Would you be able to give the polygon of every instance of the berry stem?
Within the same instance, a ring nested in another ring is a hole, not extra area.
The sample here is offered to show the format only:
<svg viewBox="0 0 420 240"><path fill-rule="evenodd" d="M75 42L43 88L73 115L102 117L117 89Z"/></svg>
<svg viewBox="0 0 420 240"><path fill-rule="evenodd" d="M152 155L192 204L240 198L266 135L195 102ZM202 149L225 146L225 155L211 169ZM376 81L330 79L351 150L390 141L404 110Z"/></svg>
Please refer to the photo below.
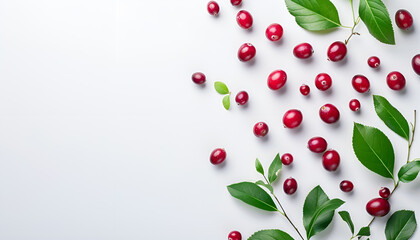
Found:
<svg viewBox="0 0 420 240"><path fill-rule="evenodd" d="M345 41L346 46L353 35L360 35L359 33L354 31L355 27L357 26L360 21L360 15L355 21L354 19L354 24L352 28L351 29L351 33L349 37L345 40Z"/></svg>

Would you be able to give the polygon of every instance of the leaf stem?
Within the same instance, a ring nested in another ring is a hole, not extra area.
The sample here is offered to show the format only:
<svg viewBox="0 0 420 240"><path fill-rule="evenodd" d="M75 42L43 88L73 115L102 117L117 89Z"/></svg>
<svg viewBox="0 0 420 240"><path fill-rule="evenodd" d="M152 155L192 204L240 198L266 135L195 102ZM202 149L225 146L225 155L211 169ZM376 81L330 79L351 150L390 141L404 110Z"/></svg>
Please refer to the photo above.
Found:
<svg viewBox="0 0 420 240"><path fill-rule="evenodd" d="M350 2L352 10L353 19L354 25L356 22L354 11L353 0L350 0Z"/></svg>
<svg viewBox="0 0 420 240"><path fill-rule="evenodd" d="M354 20L354 24L352 28L351 29L351 33L349 37L345 40L345 41L346 46L353 35L360 35L359 33L354 31L355 27L357 26L360 21L360 15L358 18ZM353 8L353 5L352 6ZM354 16L353 17L354 19Z"/></svg>

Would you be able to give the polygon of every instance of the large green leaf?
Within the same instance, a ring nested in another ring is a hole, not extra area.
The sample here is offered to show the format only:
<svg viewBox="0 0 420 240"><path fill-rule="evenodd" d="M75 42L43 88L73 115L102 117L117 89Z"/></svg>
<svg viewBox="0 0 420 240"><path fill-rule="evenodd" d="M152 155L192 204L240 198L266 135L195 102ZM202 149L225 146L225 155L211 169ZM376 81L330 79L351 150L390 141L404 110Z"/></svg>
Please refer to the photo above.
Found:
<svg viewBox="0 0 420 240"><path fill-rule="evenodd" d="M394 32L393 29L392 24L387 8L381 0L360 0L359 9L359 15L360 17L367 27L372 36L373 36L380 41L387 44L395 44Z"/></svg>
<svg viewBox="0 0 420 240"><path fill-rule="evenodd" d="M294 16L296 21L298 25L307 30L313 31L317 31L329 29L334 28L341 26L337 10L333 3L328 0L285 0L285 2L289 12Z"/></svg>
<svg viewBox="0 0 420 240"><path fill-rule="evenodd" d="M346 222L350 229L352 234L354 234L354 225L349 213L350 212L345 211L341 211L339 212L338 212L343 221Z"/></svg>
<svg viewBox="0 0 420 240"><path fill-rule="evenodd" d="M322 231L326 228L318 224L318 220L321 215L327 213L333 213L334 215L334 211L338 208L345 202L339 199L331 199L333 200L329 200L320 206L316 211L311 221L307 230L307 238L309 239L313 236ZM325 219L321 219L322 221Z"/></svg>
<svg viewBox="0 0 420 240"><path fill-rule="evenodd" d="M263 210L270 211L278 211L277 208L270 195L255 183L247 182L241 182L227 186L229 193L234 197L250 205Z"/></svg>
<svg viewBox="0 0 420 240"><path fill-rule="evenodd" d="M281 159L279 154L278 153L270 165L268 171L268 179L270 183L274 182L277 178L279 173L282 168L282 164Z"/></svg>
<svg viewBox="0 0 420 240"><path fill-rule="evenodd" d="M262 165L258 158L257 158L255 162L255 166L257 171L258 172L263 175L264 175L264 170Z"/></svg>
<svg viewBox="0 0 420 240"><path fill-rule="evenodd" d="M262 231L255 232L252 236L247 239L249 240L295 240L288 234L280 230L260 230Z"/></svg>
<svg viewBox="0 0 420 240"><path fill-rule="evenodd" d="M359 161L366 167L370 170L384 177L394 179L393 171L394 169L394 163L395 159L393 147L390 141L384 133L379 130L379 129L363 125L358 123L354 123L353 136L352 143L353 141L353 149Z"/></svg>
<svg viewBox="0 0 420 240"><path fill-rule="evenodd" d="M386 239L389 240L407 240L411 238L411 237L414 233L416 229L417 225L414 212L412 211L405 210L402 210L395 212L389 219L386 225L385 231Z"/></svg>
<svg viewBox="0 0 420 240"><path fill-rule="evenodd" d="M420 170L420 162L419 160L410 162L401 167L401 168L398 173L399 180L405 183L407 183L413 181L417 177Z"/></svg>

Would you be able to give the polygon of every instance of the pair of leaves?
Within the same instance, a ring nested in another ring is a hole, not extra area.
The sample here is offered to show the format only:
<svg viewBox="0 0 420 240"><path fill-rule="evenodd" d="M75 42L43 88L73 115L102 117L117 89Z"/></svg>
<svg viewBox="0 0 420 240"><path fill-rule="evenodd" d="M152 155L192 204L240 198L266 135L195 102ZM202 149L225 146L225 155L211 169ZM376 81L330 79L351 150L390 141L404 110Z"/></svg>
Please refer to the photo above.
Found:
<svg viewBox="0 0 420 240"><path fill-rule="evenodd" d="M277 154L272 162L269 167L268 172L268 180L270 184L274 182L277 179L280 172L282 168L282 164L281 159L279 154ZM256 158L255 165L257 172L258 172L264 176L265 173L261 162L257 159Z"/></svg>
<svg viewBox="0 0 420 240"><path fill-rule="evenodd" d="M349 227L352 234L353 236L354 234L354 225L349 213L346 211L340 211L339 214L343 221L346 222ZM368 227L362 227L356 235L357 236L359 237L364 236L370 236L370 228Z"/></svg>
<svg viewBox="0 0 420 240"><path fill-rule="evenodd" d="M222 100L223 105L226 110L229 110L230 108L230 93L228 88L225 83L219 81L214 83L214 87L217 92L222 95L225 95Z"/></svg>
<svg viewBox="0 0 420 240"><path fill-rule="evenodd" d="M263 230L256 232L250 237L249 236L248 240L294 240L290 235L285 232L275 229L277 230L271 229L273 230Z"/></svg>
<svg viewBox="0 0 420 240"><path fill-rule="evenodd" d="M386 240L407 240L411 238L415 231L417 226L415 215L413 211L403 210L401 210L396 212L391 216L387 222L386 226L385 231Z"/></svg>

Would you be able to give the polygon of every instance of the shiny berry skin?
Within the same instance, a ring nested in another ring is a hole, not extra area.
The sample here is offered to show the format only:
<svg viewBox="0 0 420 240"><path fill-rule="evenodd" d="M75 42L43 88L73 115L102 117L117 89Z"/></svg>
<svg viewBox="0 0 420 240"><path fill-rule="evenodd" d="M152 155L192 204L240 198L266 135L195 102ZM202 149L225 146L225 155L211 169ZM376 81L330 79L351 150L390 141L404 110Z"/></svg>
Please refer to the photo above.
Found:
<svg viewBox="0 0 420 240"><path fill-rule="evenodd" d="M291 109L286 112L283 117L283 123L285 127L293 129L294 128L296 128L302 123L303 117L302 113L299 110L295 109Z"/></svg>
<svg viewBox="0 0 420 240"><path fill-rule="evenodd" d="M347 49L346 45L343 42L337 41L330 45L327 51L327 55L329 60L335 62L341 61L345 57L347 53Z"/></svg>
<svg viewBox="0 0 420 240"><path fill-rule="evenodd" d="M290 165L293 161L293 157L290 153L286 153L282 155L281 158L281 162L285 165Z"/></svg>
<svg viewBox="0 0 420 240"><path fill-rule="evenodd" d="M324 122L329 124L337 122L339 120L340 116L339 110L333 105L331 104L326 104L320 108L319 113L320 117Z"/></svg>
<svg viewBox="0 0 420 240"><path fill-rule="evenodd" d="M370 87L370 83L367 77L366 77L362 75L355 75L352 79L352 85L355 90L360 93L364 93L368 91L369 91Z"/></svg>
<svg viewBox="0 0 420 240"><path fill-rule="evenodd" d="M298 187L297 182L294 178L290 177L285 180L283 185L283 189L286 194L291 195L295 193Z"/></svg>
<svg viewBox="0 0 420 240"><path fill-rule="evenodd" d="M255 124L253 129L254 133L254 135L258 137L262 137L266 136L269 130L268 125L266 123L262 122L259 122Z"/></svg>
<svg viewBox="0 0 420 240"><path fill-rule="evenodd" d="M287 80L287 73L282 70L275 70L269 75L267 81L268 87L272 90L277 90L283 87L285 84Z"/></svg>
<svg viewBox="0 0 420 240"><path fill-rule="evenodd" d="M213 1L210 1L207 5L207 9L210 14L215 16L219 14L220 8L217 2Z"/></svg>
<svg viewBox="0 0 420 240"><path fill-rule="evenodd" d="M318 89L322 91L325 91L329 89L332 85L332 80L330 76L326 73L319 73L315 78L315 84Z"/></svg>
<svg viewBox="0 0 420 240"><path fill-rule="evenodd" d="M379 195L381 198L388 199L390 197L391 193L389 189L390 188L384 187L382 187L379 191Z"/></svg>
<svg viewBox="0 0 420 240"><path fill-rule="evenodd" d="M367 62L370 67L373 68L378 68L380 65L380 59L378 57L374 56L370 57L369 57Z"/></svg>
<svg viewBox="0 0 420 240"><path fill-rule="evenodd" d="M242 10L238 12L237 15L236 19L239 26L244 29L248 29L252 27L253 23L253 19L251 14L247 11L246 10Z"/></svg>
<svg viewBox="0 0 420 240"><path fill-rule="evenodd" d="M344 192L351 192L353 190L354 186L352 182L348 180L343 180L340 184L340 189Z"/></svg>
<svg viewBox="0 0 420 240"><path fill-rule="evenodd" d="M224 149L220 148L215 148L217 149L213 150L210 156L210 161L213 165L217 165L222 163L226 158L226 151Z"/></svg>
<svg viewBox="0 0 420 240"><path fill-rule="evenodd" d="M382 217L388 214L390 210L390 206L389 202L385 199L381 198L377 198L370 200L366 205L366 211L371 215L375 217Z"/></svg>
<svg viewBox="0 0 420 240"><path fill-rule="evenodd" d="M304 85L301 86L299 90L300 90L301 94L305 96L309 95L310 91L310 87L309 86L304 84Z"/></svg>
<svg viewBox="0 0 420 240"><path fill-rule="evenodd" d="M252 59L256 54L256 49L253 45L249 43L242 44L238 51L238 57L240 61L246 62Z"/></svg>
<svg viewBox="0 0 420 240"><path fill-rule="evenodd" d="M359 101L356 99L352 99L349 103L349 107L352 111L356 112L360 110L361 105Z"/></svg>
<svg viewBox="0 0 420 240"><path fill-rule="evenodd" d="M340 156L337 151L333 150L329 150L325 152L322 157L322 163L324 168L328 171L334 171L339 167L340 161Z"/></svg>
<svg viewBox="0 0 420 240"><path fill-rule="evenodd" d="M308 147L310 151L317 153L321 153L325 151L327 148L327 142L324 138L320 137L314 137L310 139L309 139L308 143Z"/></svg>
<svg viewBox="0 0 420 240"><path fill-rule="evenodd" d="M412 61L412 65L413 69L416 73L416 74L420 75L420 54L417 54L417 55L413 57Z"/></svg>
<svg viewBox="0 0 420 240"><path fill-rule="evenodd" d="M241 240L242 238L242 236L240 232L238 231L233 231L231 232L230 232L228 236L228 240Z"/></svg>
<svg viewBox="0 0 420 240"><path fill-rule="evenodd" d="M397 25L400 29L407 30L413 25L413 18L411 14L406 10L401 9L397 11L395 15L395 21Z"/></svg>
<svg viewBox="0 0 420 240"><path fill-rule="evenodd" d="M246 91L242 91L240 92L236 95L235 100L236 101L238 105L243 105L247 103L249 98L249 96L247 92Z"/></svg>
<svg viewBox="0 0 420 240"><path fill-rule="evenodd" d="M281 39L283 35L283 29L281 25L276 23L270 24L267 28L265 33L267 38L271 41L277 41Z"/></svg>
<svg viewBox="0 0 420 240"><path fill-rule="evenodd" d="M204 74L200 72L197 72L193 74L192 77L192 81L197 84L204 84L206 80L206 78Z"/></svg>
<svg viewBox="0 0 420 240"><path fill-rule="evenodd" d="M314 52L312 46L308 43L302 43L298 45L293 49L293 53L295 57L302 59L306 59L312 56L313 52Z"/></svg>
<svg viewBox="0 0 420 240"><path fill-rule="evenodd" d="M242 2L242 0L231 0L231 4L234 6L239 6Z"/></svg>
<svg viewBox="0 0 420 240"><path fill-rule="evenodd" d="M395 71L390 73L389 73L387 77L387 83L389 87L393 90L397 90L395 91L401 90L405 87L406 83L405 77L399 72Z"/></svg>

